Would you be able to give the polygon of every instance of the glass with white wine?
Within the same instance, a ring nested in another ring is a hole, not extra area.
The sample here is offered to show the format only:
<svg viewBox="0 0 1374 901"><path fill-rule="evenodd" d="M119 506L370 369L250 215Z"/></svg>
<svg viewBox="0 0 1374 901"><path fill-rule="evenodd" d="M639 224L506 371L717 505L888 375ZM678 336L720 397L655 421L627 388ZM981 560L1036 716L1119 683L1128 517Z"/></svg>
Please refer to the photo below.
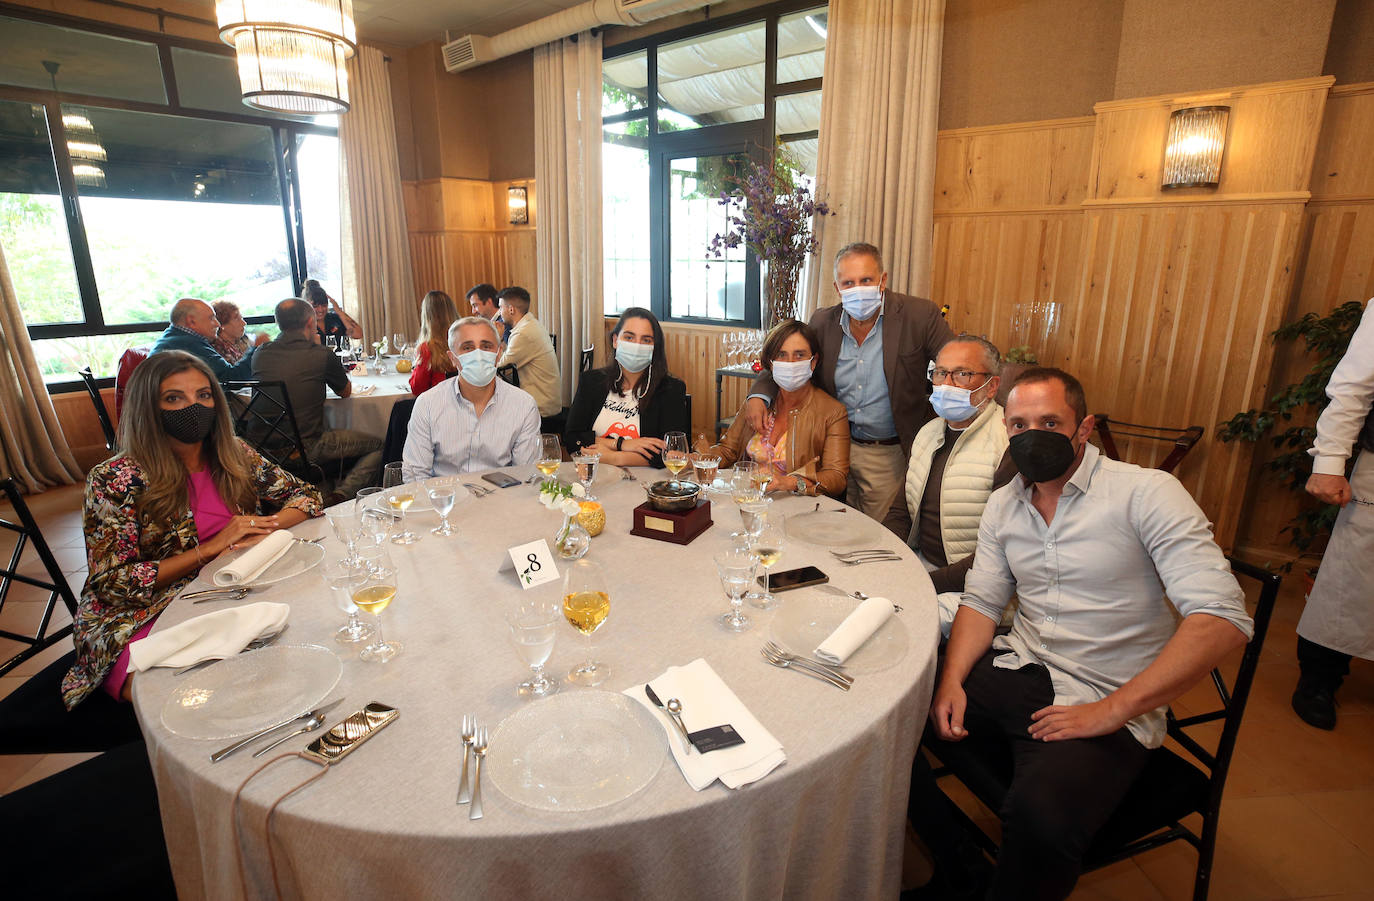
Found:
<svg viewBox="0 0 1374 901"><path fill-rule="evenodd" d="M771 457L771 447L765 445L767 455L765 459L755 462L751 477L756 488L761 496L766 493L774 475L774 469L773 465L768 457Z"/></svg>
<svg viewBox="0 0 1374 901"><path fill-rule="evenodd" d="M690 463L688 441L686 433L679 431L671 431L664 434L665 447L661 455L665 466L676 479Z"/></svg>
<svg viewBox="0 0 1374 901"><path fill-rule="evenodd" d="M422 536L409 530L406 523L406 512L414 502L417 491L416 486L410 485L388 490L384 495L387 505L400 518L398 523L400 531L392 535L391 540L393 544L406 545L412 544L421 540Z"/></svg>
<svg viewBox="0 0 1374 901"><path fill-rule="evenodd" d="M573 668L566 677L572 683L588 687L597 685L604 681L609 671L608 665L595 660L592 635L606 620L610 609L608 585L603 570L595 562L584 558L576 561L565 569L563 584L563 615L571 625L586 637L587 659Z"/></svg>
<svg viewBox="0 0 1374 901"><path fill-rule="evenodd" d="M380 625L380 615L393 601L397 592L397 568L383 551L370 567L360 567L353 569L349 580L351 600L359 608L377 618L374 640L361 650L360 657L364 661L385 663L400 653L402 647L399 642L389 641L383 637Z"/></svg>
<svg viewBox="0 0 1374 901"><path fill-rule="evenodd" d="M546 480L552 480L558 472L562 459L562 445L560 435L546 433L540 435L540 454L535 466Z"/></svg>
<svg viewBox="0 0 1374 901"><path fill-rule="evenodd" d="M506 618L512 643L521 659L532 670L532 675L517 686L517 695L522 698L531 699L548 696L558 691L559 683L548 678L543 668L551 653L556 641L556 631L560 616L560 606L553 596L546 594L522 598L507 611Z"/></svg>
<svg viewBox="0 0 1374 901"><path fill-rule="evenodd" d="M780 559L783 550L784 538L781 527L773 523L765 523L757 535L751 536L750 551L764 570L764 583L762 592L751 592L746 598L751 605L759 609L772 609L778 605L778 599L771 594L769 583L769 571Z"/></svg>
<svg viewBox="0 0 1374 901"><path fill-rule="evenodd" d="M430 531L433 535L450 536L457 533L447 518L455 505L457 486L452 479L444 477L429 479L426 483L426 491L432 506L441 519L440 525Z"/></svg>

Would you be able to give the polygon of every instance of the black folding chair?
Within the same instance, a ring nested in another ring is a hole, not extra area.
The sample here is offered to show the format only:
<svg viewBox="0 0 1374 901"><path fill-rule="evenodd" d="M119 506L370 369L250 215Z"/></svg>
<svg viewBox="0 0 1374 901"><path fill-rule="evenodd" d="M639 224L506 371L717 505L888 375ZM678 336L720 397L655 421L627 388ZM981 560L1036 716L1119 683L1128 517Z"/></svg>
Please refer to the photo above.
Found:
<svg viewBox="0 0 1374 901"><path fill-rule="evenodd" d="M107 449L113 455L118 449L116 432L90 366L87 366L78 371L92 400L93 405L104 435Z"/></svg>
<svg viewBox="0 0 1374 901"><path fill-rule="evenodd" d="M1183 753L1164 746L1150 751L1146 766L1088 850L1084 870L1097 869L1181 839L1198 849L1193 901L1205 901L1209 888L1223 793L1236 742L1281 581L1279 575L1228 556L1233 572L1259 582L1261 590L1253 616L1255 633L1245 649L1233 686L1229 689L1219 669L1212 669L1210 676L1219 698L1219 709L1180 719L1167 710L1167 732ZM1000 810L1012 778L1012 756L1006 741L978 742L971 737L955 744L934 739L928 731L923 743L942 763L935 776L956 778L992 811ZM1220 720L1224 724L1215 752L1209 752L1185 730ZM984 849L995 856L998 846L946 795L953 814ZM1191 814L1202 815L1202 828L1196 833L1180 822Z"/></svg>
<svg viewBox="0 0 1374 901"><path fill-rule="evenodd" d="M326 481L323 468L309 460L284 381L233 380L222 382L224 390L242 401L237 407L234 424L235 432L249 442L265 458L295 475L317 485ZM239 392L249 391L247 399L243 400Z"/></svg>
<svg viewBox="0 0 1374 901"><path fill-rule="evenodd" d="M24 500L18 482L6 478L0 485L14 510L15 523L0 517L0 528L15 534L15 544L7 566L0 568L0 615L15 582L48 592L43 611L31 635L0 627L0 638L21 644L23 648L0 664L0 676L5 675L21 663L69 637L74 628L69 624L49 633L54 613L60 600L74 619L77 611L77 600ZM30 544L47 573L47 579L22 574L18 571L21 567L25 550Z"/></svg>
<svg viewBox="0 0 1374 901"><path fill-rule="evenodd" d="M507 364L497 368L497 375L505 381L515 387L520 387L520 381L518 371L514 364Z"/></svg>
<svg viewBox="0 0 1374 901"><path fill-rule="evenodd" d="M401 461L408 432L408 426L416 401L413 397L397 401L392 407L389 418L388 427L383 446L383 464Z"/></svg>
<svg viewBox="0 0 1374 901"><path fill-rule="evenodd" d="M1203 427L1194 425L1181 429L1169 427L1150 426L1109 419L1108 414L1095 414L1096 430L1104 453L1113 460L1122 460L1116 444L1116 438L1124 438L1173 444L1172 450L1155 468L1170 473L1200 440L1205 431Z"/></svg>

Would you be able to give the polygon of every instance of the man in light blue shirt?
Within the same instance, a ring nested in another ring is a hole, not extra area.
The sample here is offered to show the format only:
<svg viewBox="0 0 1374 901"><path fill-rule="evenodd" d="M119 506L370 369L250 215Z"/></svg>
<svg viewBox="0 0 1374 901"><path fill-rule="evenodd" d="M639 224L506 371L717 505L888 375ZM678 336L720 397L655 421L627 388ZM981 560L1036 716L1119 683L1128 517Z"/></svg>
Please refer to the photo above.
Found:
<svg viewBox="0 0 1374 901"><path fill-rule="evenodd" d="M538 457L540 419L537 404L529 394L495 377L499 337L491 322L479 316L469 316L456 321L449 329L450 354L458 368L458 376L426 392L416 400L403 453L403 472L407 482L437 476L487 471L516 465L533 464Z"/></svg>

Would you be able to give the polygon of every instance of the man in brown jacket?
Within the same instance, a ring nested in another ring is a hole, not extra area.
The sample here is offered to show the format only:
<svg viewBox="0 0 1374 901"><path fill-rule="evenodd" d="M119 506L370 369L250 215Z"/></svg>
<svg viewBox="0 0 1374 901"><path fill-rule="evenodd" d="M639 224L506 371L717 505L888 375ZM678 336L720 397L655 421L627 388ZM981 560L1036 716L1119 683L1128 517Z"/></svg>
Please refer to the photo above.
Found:
<svg viewBox="0 0 1374 901"><path fill-rule="evenodd" d="M846 501L881 522L905 481L906 459L917 431L933 415L927 399L928 366L953 333L932 301L887 291L888 278L877 246L853 242L840 250L834 262L834 284L841 303L816 310L810 321L821 342L821 367L816 376L817 386L846 405L851 431L850 470ZM767 401L777 390L770 376L765 373L755 381L744 412L755 431L761 431Z"/></svg>

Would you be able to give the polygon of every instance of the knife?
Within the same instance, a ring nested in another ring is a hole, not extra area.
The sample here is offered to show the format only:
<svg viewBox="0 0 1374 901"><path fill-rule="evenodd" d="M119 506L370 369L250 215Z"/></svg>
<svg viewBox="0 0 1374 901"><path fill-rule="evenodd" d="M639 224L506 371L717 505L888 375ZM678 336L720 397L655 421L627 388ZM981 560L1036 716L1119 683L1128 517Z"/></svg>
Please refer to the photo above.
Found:
<svg viewBox="0 0 1374 901"><path fill-rule="evenodd" d="M293 717L268 727L234 743L210 755L212 763L217 762L257 740L277 730L306 719L323 714L342 702L345 698L340 698L314 709Z"/></svg>
<svg viewBox="0 0 1374 901"><path fill-rule="evenodd" d="M685 727L679 719L668 712L666 705L660 700L650 685L646 683L645 688L646 695L653 704L665 712L677 727L682 734L685 742L685 749L686 753L690 754L692 749L692 745L690 737Z"/></svg>

